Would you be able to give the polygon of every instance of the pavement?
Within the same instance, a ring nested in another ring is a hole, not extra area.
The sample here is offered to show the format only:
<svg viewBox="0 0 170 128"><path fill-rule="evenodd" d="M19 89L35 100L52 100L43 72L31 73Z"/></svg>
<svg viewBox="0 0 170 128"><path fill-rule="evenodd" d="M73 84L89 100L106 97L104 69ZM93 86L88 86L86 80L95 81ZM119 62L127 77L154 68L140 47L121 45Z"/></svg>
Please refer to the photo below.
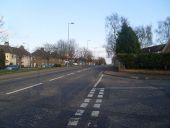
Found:
<svg viewBox="0 0 170 128"><path fill-rule="evenodd" d="M152 72L148 73L140 72L135 71L137 72L126 71L128 70L124 71L119 71L119 72L112 69L110 70L106 70L104 73L104 74L113 76L117 77L121 77L135 79L139 79L148 80L148 79L152 80L150 79L155 80L170 80L170 75L166 74L163 75L163 73L160 74L158 73L155 74L154 72L150 73Z"/></svg>

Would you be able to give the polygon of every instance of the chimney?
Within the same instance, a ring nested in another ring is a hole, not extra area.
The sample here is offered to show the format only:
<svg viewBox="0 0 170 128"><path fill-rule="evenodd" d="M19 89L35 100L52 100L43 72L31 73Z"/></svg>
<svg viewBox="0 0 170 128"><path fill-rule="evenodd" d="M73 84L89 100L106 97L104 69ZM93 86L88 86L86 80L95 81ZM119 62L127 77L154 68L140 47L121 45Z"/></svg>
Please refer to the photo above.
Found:
<svg viewBox="0 0 170 128"><path fill-rule="evenodd" d="M9 46L9 42L5 42L4 44L5 46Z"/></svg>

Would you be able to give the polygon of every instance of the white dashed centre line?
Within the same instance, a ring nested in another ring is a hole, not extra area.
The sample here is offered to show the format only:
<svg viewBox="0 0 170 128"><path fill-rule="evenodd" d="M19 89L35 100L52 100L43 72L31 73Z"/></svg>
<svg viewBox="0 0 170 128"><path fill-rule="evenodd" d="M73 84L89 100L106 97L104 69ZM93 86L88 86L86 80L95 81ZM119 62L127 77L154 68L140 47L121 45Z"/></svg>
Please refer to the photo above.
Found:
<svg viewBox="0 0 170 128"><path fill-rule="evenodd" d="M76 113L75 112L75 116L82 116L82 114L83 114L85 110L78 109Z"/></svg>
<svg viewBox="0 0 170 128"><path fill-rule="evenodd" d="M68 121L68 126L77 126L80 118L70 118L69 123Z"/></svg>
<svg viewBox="0 0 170 128"><path fill-rule="evenodd" d="M99 111L92 111L91 116L94 117L98 117L99 115Z"/></svg>
<svg viewBox="0 0 170 128"><path fill-rule="evenodd" d="M96 108L100 108L101 104L94 104L94 106L92 107Z"/></svg>
<svg viewBox="0 0 170 128"><path fill-rule="evenodd" d="M102 99L98 99L97 98L96 103L102 103Z"/></svg>
<svg viewBox="0 0 170 128"><path fill-rule="evenodd" d="M27 89L35 87L43 84L44 83L39 83L37 84L23 88L13 91L6 93L8 95L12 94L23 91Z"/></svg>
<svg viewBox="0 0 170 128"><path fill-rule="evenodd" d="M74 72L72 73L67 74L68 76L71 75L76 74Z"/></svg>
<svg viewBox="0 0 170 128"><path fill-rule="evenodd" d="M64 74L63 76L57 77L53 79L49 80L50 82L55 80L60 79L66 76Z"/></svg>
<svg viewBox="0 0 170 128"><path fill-rule="evenodd" d="M88 103L83 103L79 106L82 108L86 108L88 105Z"/></svg>
<svg viewBox="0 0 170 128"><path fill-rule="evenodd" d="M84 102L89 103L91 99L87 98L84 100Z"/></svg>

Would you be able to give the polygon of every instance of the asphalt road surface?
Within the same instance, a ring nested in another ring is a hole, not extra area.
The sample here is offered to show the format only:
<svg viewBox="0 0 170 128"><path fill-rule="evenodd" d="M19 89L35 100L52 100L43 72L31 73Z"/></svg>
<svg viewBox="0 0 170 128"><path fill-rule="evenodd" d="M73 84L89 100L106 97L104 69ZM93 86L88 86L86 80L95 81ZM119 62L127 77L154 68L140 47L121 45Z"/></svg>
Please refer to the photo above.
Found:
<svg viewBox="0 0 170 128"><path fill-rule="evenodd" d="M43 74L37 72L37 75L8 80L0 81L0 128L170 128L170 80L142 79L134 79L130 77L114 76L103 73L107 70L113 70L111 67L105 66L87 67L71 69L67 69L59 71L54 71Z"/></svg>

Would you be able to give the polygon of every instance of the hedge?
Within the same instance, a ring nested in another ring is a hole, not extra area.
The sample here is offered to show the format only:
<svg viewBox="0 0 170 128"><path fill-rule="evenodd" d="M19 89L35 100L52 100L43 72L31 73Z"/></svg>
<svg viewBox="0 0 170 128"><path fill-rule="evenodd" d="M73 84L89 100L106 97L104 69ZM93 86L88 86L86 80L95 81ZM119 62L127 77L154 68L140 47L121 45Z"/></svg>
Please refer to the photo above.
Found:
<svg viewBox="0 0 170 128"><path fill-rule="evenodd" d="M53 67L62 67L62 65L60 64L54 64Z"/></svg>
<svg viewBox="0 0 170 128"><path fill-rule="evenodd" d="M4 68L5 64L5 54L3 50L1 48L0 50L0 69L3 68Z"/></svg>
<svg viewBox="0 0 170 128"><path fill-rule="evenodd" d="M166 69L170 70L170 53L154 53L144 54L140 53L142 54L119 54L117 55L118 59L125 67L125 68L130 69L155 69L168 70Z"/></svg>

